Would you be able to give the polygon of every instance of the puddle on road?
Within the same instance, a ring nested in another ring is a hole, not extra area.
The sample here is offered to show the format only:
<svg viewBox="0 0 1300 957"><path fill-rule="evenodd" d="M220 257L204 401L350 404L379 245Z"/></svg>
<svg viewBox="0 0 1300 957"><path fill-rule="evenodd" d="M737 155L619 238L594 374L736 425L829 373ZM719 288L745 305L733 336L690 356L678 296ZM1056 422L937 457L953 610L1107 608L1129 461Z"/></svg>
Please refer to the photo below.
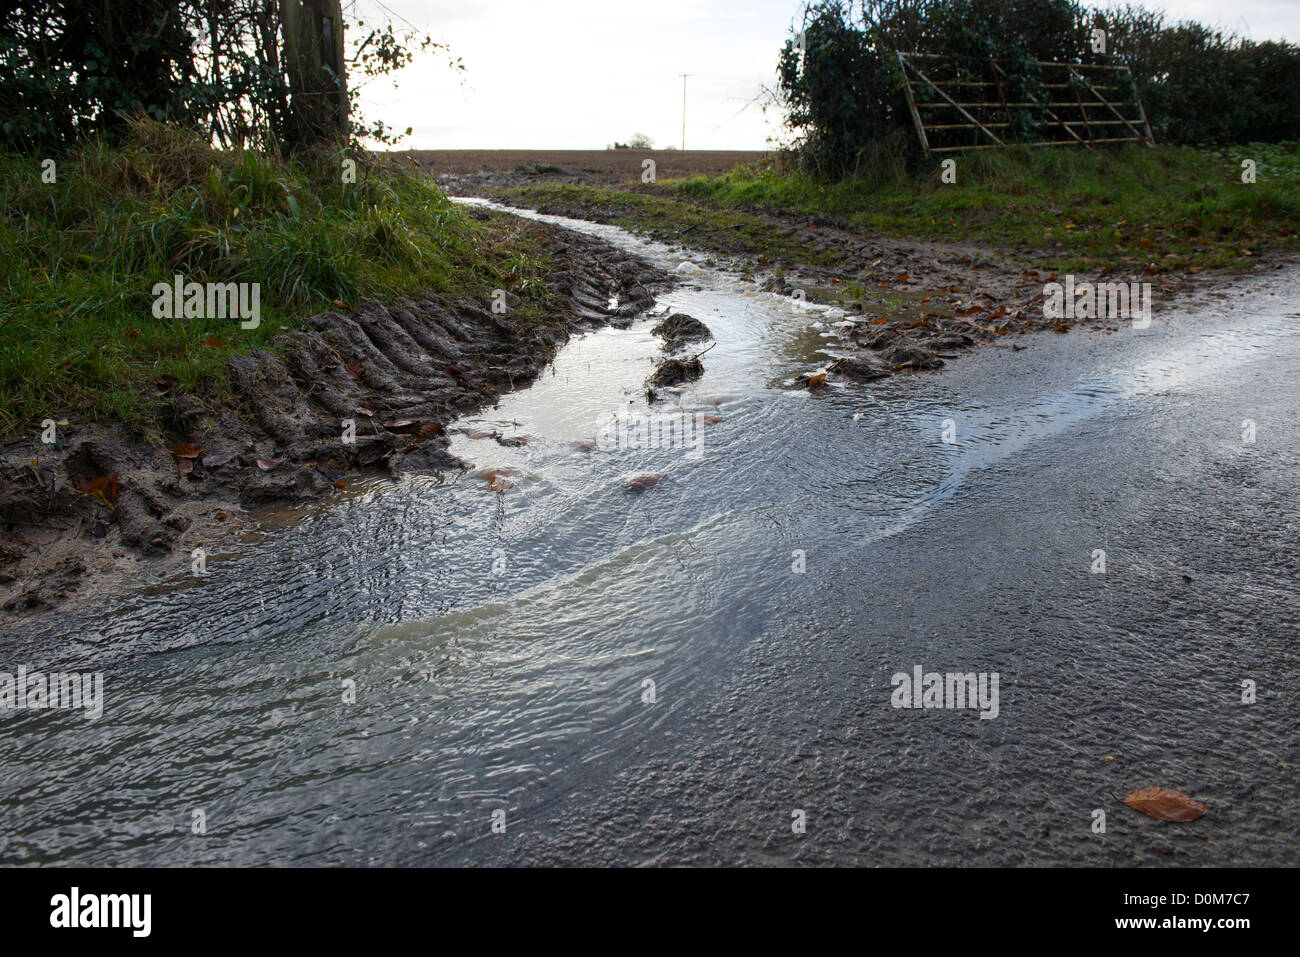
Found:
<svg viewBox="0 0 1300 957"><path fill-rule="evenodd" d="M649 319L576 337L536 383L450 428L528 438L517 448L458 434L452 450L479 469L514 469L513 487L499 495L470 475L371 482L344 500L264 516L270 527L209 560L207 578L175 578L122 594L99 614L48 616L24 627L12 642L29 668L104 671L106 703L103 718L91 723L78 714L13 712L0 718L7 745L0 769L0 853L4 863L142 864L423 862L455 858L487 833L492 809L522 816L603 763L615 762L728 670L774 609L794 599L791 552L851 554L937 508L978 471L1073 425L1277 352L1295 324L1279 315L1240 316L1214 332L1167 331L1127 351L1097 337L1092 344L1113 366L1088 358L1076 383L1042 382L1002 404L954 394L981 374L903 376L812 396L782 384L823 362L834 341L811 322L837 319L702 267L660 301L660 311L685 311L709 325L718 343L704 358L706 375L661 408L722 417L705 427L703 451L582 449L595 437L600 417L624 406L647 411L641 385L661 351ZM605 227L536 216L594 233L671 268L691 255ZM651 489L629 491L630 475L664 475ZM195 808L206 812L207 836L190 833ZM956 445L941 440L946 418L956 424ZM1032 349L1012 360L1029 373Z"/></svg>

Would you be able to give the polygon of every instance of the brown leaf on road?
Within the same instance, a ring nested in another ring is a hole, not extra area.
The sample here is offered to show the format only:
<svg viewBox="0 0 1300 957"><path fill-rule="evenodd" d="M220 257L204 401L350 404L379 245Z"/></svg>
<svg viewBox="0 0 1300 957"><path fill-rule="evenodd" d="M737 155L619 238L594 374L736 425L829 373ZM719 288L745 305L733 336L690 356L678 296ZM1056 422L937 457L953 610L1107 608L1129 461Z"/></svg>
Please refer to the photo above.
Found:
<svg viewBox="0 0 1300 957"><path fill-rule="evenodd" d="M1122 802L1140 812L1164 821L1177 822L1188 822L1199 818L1208 812L1208 807L1204 804L1194 800L1179 792L1165 789L1155 786L1149 786L1130 793Z"/></svg>
<svg viewBox="0 0 1300 957"><path fill-rule="evenodd" d="M186 443L176 447L171 450L171 455L178 459L194 459L203 454L203 448L193 443Z"/></svg>

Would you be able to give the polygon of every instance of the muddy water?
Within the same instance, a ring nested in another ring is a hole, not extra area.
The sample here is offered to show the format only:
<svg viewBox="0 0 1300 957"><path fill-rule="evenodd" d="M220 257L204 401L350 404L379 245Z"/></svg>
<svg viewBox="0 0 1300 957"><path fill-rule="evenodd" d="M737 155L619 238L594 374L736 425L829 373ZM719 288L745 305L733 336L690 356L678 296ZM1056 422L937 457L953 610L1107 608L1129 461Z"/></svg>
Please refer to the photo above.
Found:
<svg viewBox="0 0 1300 957"><path fill-rule="evenodd" d="M472 475L373 482L343 501L262 515L263 528L208 558L207 576L173 574L104 602L98 614L55 613L6 636L6 668L103 672L106 702L100 720L66 712L13 712L0 716L0 858L4 863L369 864L474 861L500 809L508 827L524 827L570 789L598 782L638 754L645 740L679 732L694 703L710 698L772 616L807 598L791 563L861 549L930 514L986 468L1086 421L1282 348L1296 319L1256 310L1175 335L1158 323L1106 362L1079 362L1076 380L1043 382L1029 403L959 395L950 376L900 377L812 396L791 386L793 376L815 370L835 348L829 325L841 318L767 294L683 250L647 243L610 227L571 223L675 269L687 259L686 284L661 298L659 314L685 310L713 329L705 376L659 408L721 417L704 427L703 449L588 449L603 416L627 406L645 412L643 382L661 351L648 320L575 338L538 382L483 414L460 421L453 451L480 469L510 469L512 486L500 495ZM527 437L518 448L470 434ZM630 477L663 476L650 488L629 490ZM942 441L948 419L959 441Z"/></svg>

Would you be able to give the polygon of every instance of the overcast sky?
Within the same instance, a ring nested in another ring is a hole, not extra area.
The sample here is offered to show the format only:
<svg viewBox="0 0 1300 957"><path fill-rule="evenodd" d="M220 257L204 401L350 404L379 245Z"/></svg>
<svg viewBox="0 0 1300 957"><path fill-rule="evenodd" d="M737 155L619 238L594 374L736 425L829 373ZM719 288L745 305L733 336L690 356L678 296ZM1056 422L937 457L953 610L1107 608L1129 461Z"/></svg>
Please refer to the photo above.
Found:
<svg viewBox="0 0 1300 957"><path fill-rule="evenodd" d="M365 111L396 128L413 127L414 133L400 145L418 149L509 148L596 149L643 132L659 147L682 144L682 73L688 73L685 140L687 149L761 149L783 136L778 113L763 113L756 99L764 86L774 87L777 54L802 6L799 0L383 0L354 0L357 12L373 19L390 16L399 27L410 23L449 45L467 67L463 75L451 73L444 60L425 56L391 80L374 82L363 91ZM1145 5L1164 9L1171 19L1194 19L1256 39L1300 39L1300 0L1155 0Z"/></svg>

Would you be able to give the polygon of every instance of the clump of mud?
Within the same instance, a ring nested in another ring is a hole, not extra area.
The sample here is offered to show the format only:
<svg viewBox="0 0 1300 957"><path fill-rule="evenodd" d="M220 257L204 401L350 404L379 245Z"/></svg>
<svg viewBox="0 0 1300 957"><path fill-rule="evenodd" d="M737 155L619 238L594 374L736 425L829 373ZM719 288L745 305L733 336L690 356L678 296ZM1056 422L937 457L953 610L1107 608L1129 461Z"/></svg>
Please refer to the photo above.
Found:
<svg viewBox="0 0 1300 957"><path fill-rule="evenodd" d="M688 359L667 358L661 361L647 381L647 385L652 389L665 388L681 384L698 379L703 375L704 368L698 357L692 357Z"/></svg>
<svg viewBox="0 0 1300 957"><path fill-rule="evenodd" d="M689 342L711 339L713 334L704 323L684 313L673 313L653 327L652 333L664 339L666 349L673 351L683 348Z"/></svg>

